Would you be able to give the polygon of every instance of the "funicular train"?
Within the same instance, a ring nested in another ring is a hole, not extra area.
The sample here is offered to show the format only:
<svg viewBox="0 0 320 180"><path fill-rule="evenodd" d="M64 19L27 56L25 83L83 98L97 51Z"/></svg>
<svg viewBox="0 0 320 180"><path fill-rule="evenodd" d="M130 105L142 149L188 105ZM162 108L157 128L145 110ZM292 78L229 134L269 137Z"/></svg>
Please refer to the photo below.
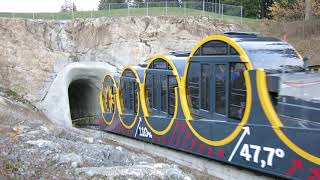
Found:
<svg viewBox="0 0 320 180"><path fill-rule="evenodd" d="M222 35L214 35L201 40L190 53L172 53L168 56L156 55L148 61L147 65L125 67L120 74L106 74L100 94L100 100L103 120L98 121L101 129L133 138L172 148L197 155L285 178L294 179L320 179L320 74L306 71L301 57L288 43L275 38L263 37L248 33L229 32Z"/></svg>

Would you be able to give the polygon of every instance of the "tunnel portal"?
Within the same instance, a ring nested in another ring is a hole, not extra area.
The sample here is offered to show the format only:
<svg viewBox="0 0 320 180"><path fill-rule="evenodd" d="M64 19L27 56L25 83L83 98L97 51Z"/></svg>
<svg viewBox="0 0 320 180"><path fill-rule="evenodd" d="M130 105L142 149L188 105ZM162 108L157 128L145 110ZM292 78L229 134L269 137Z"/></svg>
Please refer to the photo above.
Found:
<svg viewBox="0 0 320 180"><path fill-rule="evenodd" d="M70 83L68 90L69 101L71 120L72 120L72 124L77 126L86 125L95 125L97 121L96 120L99 115L100 111L99 98L99 89L92 80L88 79L80 79L74 81Z"/></svg>
<svg viewBox="0 0 320 180"><path fill-rule="evenodd" d="M74 62L69 64L61 69L57 69L58 73L48 89L40 104L38 106L47 117L53 122L66 127L71 127L72 125L84 123L93 124L98 124L98 118L94 116L101 115L100 109L99 90L106 73L112 73L117 69L113 66L104 62L89 62ZM89 122L81 121L82 120L90 120Z"/></svg>

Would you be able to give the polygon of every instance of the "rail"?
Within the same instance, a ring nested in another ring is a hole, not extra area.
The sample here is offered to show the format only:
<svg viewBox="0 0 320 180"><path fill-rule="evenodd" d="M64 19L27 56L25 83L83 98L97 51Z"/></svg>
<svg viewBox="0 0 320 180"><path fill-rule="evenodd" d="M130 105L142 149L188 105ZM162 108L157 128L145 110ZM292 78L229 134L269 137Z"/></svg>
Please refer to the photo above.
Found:
<svg viewBox="0 0 320 180"><path fill-rule="evenodd" d="M85 125L94 126L98 126L98 117L99 119L100 115L94 115L92 116L81 117L73 119L72 120L72 124L76 126L87 126Z"/></svg>

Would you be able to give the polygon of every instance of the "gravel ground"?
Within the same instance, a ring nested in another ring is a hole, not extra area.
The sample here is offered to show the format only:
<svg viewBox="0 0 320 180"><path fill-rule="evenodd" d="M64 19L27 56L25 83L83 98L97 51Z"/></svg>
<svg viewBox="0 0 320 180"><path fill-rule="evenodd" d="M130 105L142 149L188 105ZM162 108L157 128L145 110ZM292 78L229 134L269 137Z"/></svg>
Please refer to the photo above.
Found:
<svg viewBox="0 0 320 180"><path fill-rule="evenodd" d="M115 142L109 141L102 139L98 132L92 131L84 131L80 129L60 127L53 124L32 106L23 104L18 100L11 97L7 98L0 92L0 179L100 179L182 179L186 180L200 177L195 175L185 168L176 165L167 161L162 161L144 154L132 151L120 146Z"/></svg>

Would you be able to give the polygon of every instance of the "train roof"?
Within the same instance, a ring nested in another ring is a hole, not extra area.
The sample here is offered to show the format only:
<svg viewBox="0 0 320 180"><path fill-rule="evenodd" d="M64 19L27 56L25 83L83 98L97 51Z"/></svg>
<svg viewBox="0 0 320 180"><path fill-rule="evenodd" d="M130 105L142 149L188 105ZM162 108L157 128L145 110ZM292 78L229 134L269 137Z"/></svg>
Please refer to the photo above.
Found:
<svg viewBox="0 0 320 180"><path fill-rule="evenodd" d="M188 57L190 55L191 51L188 51L178 50L176 51L171 51L170 50L169 55L177 57Z"/></svg>
<svg viewBox="0 0 320 180"><path fill-rule="evenodd" d="M114 80L116 84L117 86L119 82L119 77L120 77L119 73L113 72L109 72L105 75L104 80L105 81L107 77L111 77L113 81Z"/></svg>
<svg viewBox="0 0 320 180"><path fill-rule="evenodd" d="M175 55L177 54L173 51L174 52L170 52L169 55L155 54L148 62L147 67L148 69L150 64L151 64L158 59L161 59L165 61L171 66L173 70L174 72L176 68L177 72L176 72L180 77L184 75L184 70L186 65L186 61L190 53L186 51L181 52L177 53L180 55ZM175 67L172 67L173 65Z"/></svg>
<svg viewBox="0 0 320 180"><path fill-rule="evenodd" d="M259 37L253 33L241 33L230 32L224 34L233 40L244 50L248 57L254 69L261 68L268 70L276 70L280 69L284 66L303 66L303 62L301 57L291 45L284 41L280 40L276 38L266 37Z"/></svg>
<svg viewBox="0 0 320 180"><path fill-rule="evenodd" d="M186 65L186 61L188 57L186 56L181 56L167 55L166 57L173 63L180 77L182 77L184 74L185 67Z"/></svg>
<svg viewBox="0 0 320 180"><path fill-rule="evenodd" d="M122 74L127 70L132 71L135 77L138 76L138 80L141 82L139 83L143 82L144 74L146 68L139 66L128 66L124 67L121 74L119 78L124 75Z"/></svg>
<svg viewBox="0 0 320 180"><path fill-rule="evenodd" d="M144 75L145 71L146 68L139 66L132 66L132 67L136 72L138 75L140 82L142 83L144 79Z"/></svg>
<svg viewBox="0 0 320 180"><path fill-rule="evenodd" d="M117 85L119 82L120 78L120 74L118 73L113 73L111 74L114 79Z"/></svg>

